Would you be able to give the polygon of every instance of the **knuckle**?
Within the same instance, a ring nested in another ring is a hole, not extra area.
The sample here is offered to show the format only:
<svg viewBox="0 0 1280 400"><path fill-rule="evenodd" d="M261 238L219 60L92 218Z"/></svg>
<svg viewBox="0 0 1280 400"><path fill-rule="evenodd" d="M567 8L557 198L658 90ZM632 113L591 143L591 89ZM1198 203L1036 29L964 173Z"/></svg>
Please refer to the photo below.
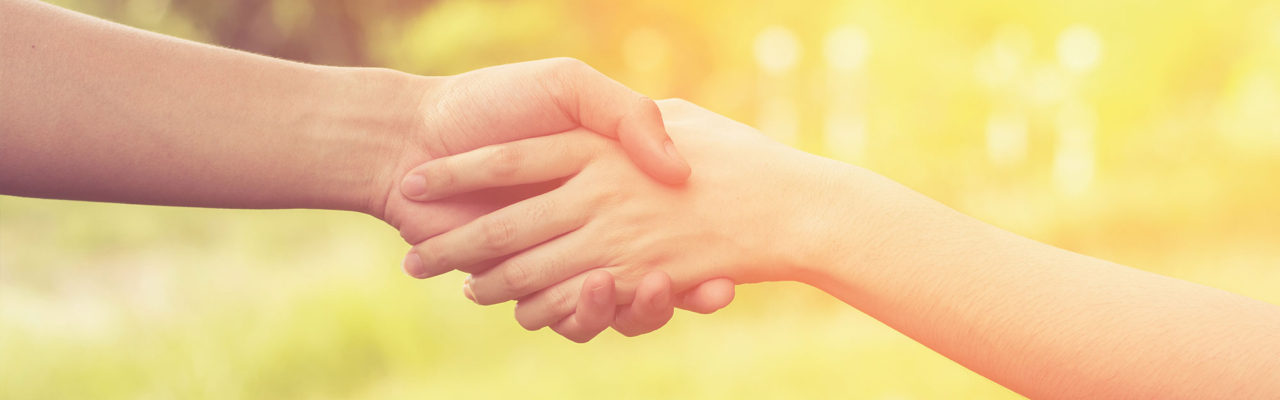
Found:
<svg viewBox="0 0 1280 400"><path fill-rule="evenodd" d="M537 330L554 323L567 315L572 311L575 299L572 295L562 288L548 288L536 295L517 302L515 313L517 321L523 327L528 330Z"/></svg>
<svg viewBox="0 0 1280 400"><path fill-rule="evenodd" d="M531 281L529 269L524 264L510 262L503 266L500 276L503 284L509 293L524 293L529 286Z"/></svg>
<svg viewBox="0 0 1280 400"><path fill-rule="evenodd" d="M537 201L530 204L524 217L532 221L543 221L554 215L560 202L556 200L549 198L551 196L544 196Z"/></svg>
<svg viewBox="0 0 1280 400"><path fill-rule="evenodd" d="M636 106L640 111L651 114L656 115L660 113L660 110L657 103L654 100L647 96L637 94Z"/></svg>
<svg viewBox="0 0 1280 400"><path fill-rule="evenodd" d="M499 178L508 178L514 176L519 169L523 158L519 151L509 146L498 146L491 149L488 159L488 170L492 177Z"/></svg>
<svg viewBox="0 0 1280 400"><path fill-rule="evenodd" d="M575 58L565 57L560 57L548 60L548 67L545 73L551 81L556 82L571 87L574 83L595 75L601 75L595 69L585 62Z"/></svg>
<svg viewBox="0 0 1280 400"><path fill-rule="evenodd" d="M584 69L588 69L591 67L586 63L579 59L571 57L557 57L549 60L550 63L553 69L563 72L576 72L581 71Z"/></svg>
<svg viewBox="0 0 1280 400"><path fill-rule="evenodd" d="M551 288L546 294L547 299L546 300L550 311L557 314L562 314L568 310L572 310L575 305L573 299L568 291L561 288Z"/></svg>
<svg viewBox="0 0 1280 400"><path fill-rule="evenodd" d="M482 246L491 250L503 250L513 242L515 234L515 229L512 223L508 219L497 217L492 217L487 219L481 224Z"/></svg>

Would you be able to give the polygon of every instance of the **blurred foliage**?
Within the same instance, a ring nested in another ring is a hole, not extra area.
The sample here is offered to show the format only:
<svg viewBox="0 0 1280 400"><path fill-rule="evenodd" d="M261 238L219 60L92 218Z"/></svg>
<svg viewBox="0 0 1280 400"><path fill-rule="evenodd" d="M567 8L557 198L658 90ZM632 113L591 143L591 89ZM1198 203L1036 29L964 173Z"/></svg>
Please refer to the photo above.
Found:
<svg viewBox="0 0 1280 400"><path fill-rule="evenodd" d="M984 220L1063 247L1280 304L1280 119L1280 3L1269 1L898 1L691 2L315 0L311 1L67 0L55 4L145 29L290 59L327 64L389 67L422 74L452 74L489 65L556 56L575 56L654 98L684 97L801 148L869 167ZM678 315L668 328L633 340L610 333L588 345L575 345L546 332L526 333L510 317L510 305L477 309L458 294L459 275L418 282L399 276L398 261L405 248L393 231L364 216L320 211L228 211L79 203L3 197L0 205L0 398L541 398L816 398L1015 397L1011 393L818 292L792 285L744 286L734 306L711 316Z"/></svg>

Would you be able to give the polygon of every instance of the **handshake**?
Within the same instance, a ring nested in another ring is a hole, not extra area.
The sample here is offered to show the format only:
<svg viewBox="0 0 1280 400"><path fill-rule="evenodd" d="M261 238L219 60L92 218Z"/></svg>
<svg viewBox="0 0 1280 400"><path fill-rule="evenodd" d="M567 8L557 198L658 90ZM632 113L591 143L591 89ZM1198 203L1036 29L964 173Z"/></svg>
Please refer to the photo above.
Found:
<svg viewBox="0 0 1280 400"><path fill-rule="evenodd" d="M446 78L412 78L424 88L417 111L421 121L412 124L390 176L382 185L386 199L369 207L370 212L397 228L413 249L404 259L404 271L415 278L429 278L455 269L470 273L463 286L464 296L481 305L517 300L516 320L528 330L549 327L570 340L585 342L610 326L628 336L656 330L670 319L675 307L706 314L726 306L734 296L733 284L785 278L801 268L790 254L807 246L794 215L811 206L822 184L802 184L805 169L814 177L817 170L801 167L819 159L775 143L746 126L681 100L651 101L574 59L551 59L482 69Z"/></svg>
<svg viewBox="0 0 1280 400"><path fill-rule="evenodd" d="M314 208L362 211L390 223L413 248L403 261L406 273L422 279L456 269L468 272L463 294L480 305L517 300L516 319L526 329L549 327L573 341L588 341L608 326L631 336L664 326L676 307L709 314L731 302L735 284L791 280L814 286L972 370L1030 397L1175 398L1280 398L1280 306L1062 250L985 224L865 169L807 154L771 141L749 127L680 100L651 101L575 60L553 59L487 68L448 77L423 77L388 70L305 65L213 47L131 29L34 1L0 1L0 73L5 83L0 109L0 194L109 202L233 208Z"/></svg>

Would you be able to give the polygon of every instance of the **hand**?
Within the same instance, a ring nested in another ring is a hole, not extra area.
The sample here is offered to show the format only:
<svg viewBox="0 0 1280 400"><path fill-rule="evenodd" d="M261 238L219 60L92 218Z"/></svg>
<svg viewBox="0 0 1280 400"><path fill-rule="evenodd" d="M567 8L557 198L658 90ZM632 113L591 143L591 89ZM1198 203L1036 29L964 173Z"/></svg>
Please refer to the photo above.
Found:
<svg viewBox="0 0 1280 400"><path fill-rule="evenodd" d="M488 145L560 132L582 126L619 140L635 162L662 182L680 183L688 176L688 167L671 146L664 131L659 111L652 101L632 91L578 61L570 59L551 59L486 68L446 78L420 78L413 83L423 87L417 111L420 122L405 138L401 150L380 174L377 198L385 200L370 206L370 213L396 227L407 242L415 244L495 210L506 204L549 189L547 185L500 189L428 203L414 201L405 195L434 182L435 177L412 174L405 176L409 168L436 158ZM626 310L614 319L612 306L607 313L598 308L584 308L580 326L593 327L607 317L625 334L640 334L663 326L671 314L672 301L660 307ZM731 282L712 282L688 292L678 305L697 311L710 312L727 304L733 297ZM417 254L411 253L405 260L405 271L419 279L445 272L444 268L427 272L417 267ZM592 336L600 329L563 327L557 331L574 340ZM670 287L655 281L648 294L670 296Z"/></svg>
<svg viewBox="0 0 1280 400"><path fill-rule="evenodd" d="M684 186L674 187L653 183L631 165L615 144L583 130L496 145L429 162L415 169L414 173L447 178L433 180L424 190L423 200L446 200L480 190L564 181L559 187L515 203L414 246L428 270L444 269L451 265L487 264L468 281L468 297L482 305L518 299L517 320L529 330L556 324L582 303L577 288L594 275L583 272L598 269L610 272L617 280L616 304L629 304L656 270L669 275L677 292L714 278L730 278L738 284L792 278L803 263L795 256L806 254L805 226L815 218L802 212L811 205L804 194L822 191L823 177L814 163L827 161L775 143L746 126L679 100L659 102L670 134L696 170Z"/></svg>
<svg viewBox="0 0 1280 400"><path fill-rule="evenodd" d="M478 216L473 212L510 201L510 197L494 203L485 196L424 205L409 199L433 177L405 173L411 168L429 160L478 148L482 146L556 133L581 127L618 139L640 166L662 182L676 184L683 182L690 172L687 165L668 142L657 107L652 101L601 74L580 61L562 58L542 60L485 68L450 77L418 79L417 83L422 87L415 130L405 135L400 152L379 175L380 204L372 205L370 212L401 230L406 240L415 243ZM499 196L523 197L533 192L527 190L499 190Z"/></svg>

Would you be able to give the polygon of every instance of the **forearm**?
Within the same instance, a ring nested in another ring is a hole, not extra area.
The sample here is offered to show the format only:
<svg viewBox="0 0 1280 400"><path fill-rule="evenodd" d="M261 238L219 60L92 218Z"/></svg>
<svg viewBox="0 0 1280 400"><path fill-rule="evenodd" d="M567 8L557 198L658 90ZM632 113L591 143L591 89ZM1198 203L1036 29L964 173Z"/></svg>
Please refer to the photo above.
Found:
<svg viewBox="0 0 1280 400"><path fill-rule="evenodd" d="M209 46L142 31L38 3L3 1L0 70L4 85L0 106L5 112L0 127L0 193L26 196L153 204L246 208L328 208L366 211L374 201L373 179L390 173L374 169L399 150L400 136L409 133L416 104L415 78L390 71L317 67Z"/></svg>
<svg viewBox="0 0 1280 400"><path fill-rule="evenodd" d="M821 235L827 238L806 280L952 359L1016 391L1034 397L1269 397L1280 393L1280 307L1218 290L1076 254L1026 239L965 216L890 181L865 171L851 171L832 197L855 199L844 205L852 208L838 225Z"/></svg>

